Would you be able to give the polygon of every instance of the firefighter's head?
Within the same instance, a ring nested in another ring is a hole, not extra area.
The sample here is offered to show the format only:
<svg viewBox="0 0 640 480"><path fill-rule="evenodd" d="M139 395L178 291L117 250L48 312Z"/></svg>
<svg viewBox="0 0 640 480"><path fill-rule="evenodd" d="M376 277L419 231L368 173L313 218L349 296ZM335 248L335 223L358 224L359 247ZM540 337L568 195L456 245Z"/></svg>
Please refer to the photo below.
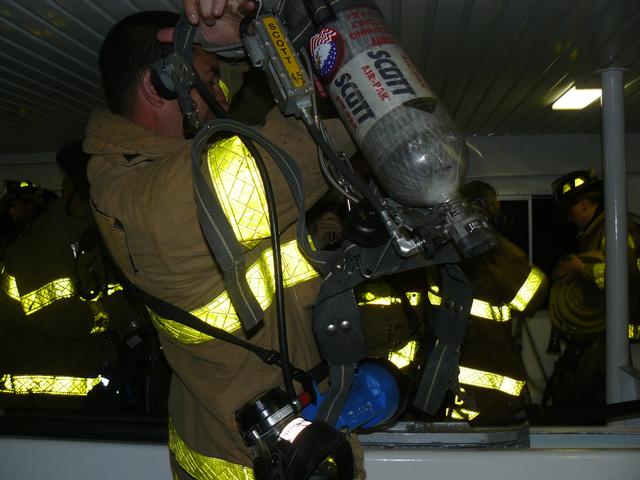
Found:
<svg viewBox="0 0 640 480"><path fill-rule="evenodd" d="M105 96L111 111L128 119L163 136L182 137L183 131L183 116L175 92L169 90L167 84L161 81L155 73L154 66L174 52L174 46L170 43L163 43L157 40L158 32L162 29L175 26L179 18L178 14L171 12L149 11L134 14L120 21L110 30L101 48L99 60ZM220 83L220 65L217 55L207 53L199 46L193 46L193 68L207 88L221 106L226 109L227 103L224 84ZM209 106L194 88L189 94L196 105L196 112L200 121L208 119L212 116Z"/></svg>
<svg viewBox="0 0 640 480"><path fill-rule="evenodd" d="M496 216L500 211L500 201L498 200L496 190L489 184L482 181L471 181L462 186L459 191L463 198L473 205L480 207L489 216Z"/></svg>
<svg viewBox="0 0 640 480"><path fill-rule="evenodd" d="M47 203L51 200L57 198L54 193L41 188L37 183L28 180L16 181L5 181L6 193L1 201L2 209L6 211L15 227L20 228L30 222L42 213L46 208Z"/></svg>
<svg viewBox="0 0 640 480"><path fill-rule="evenodd" d="M592 219L602 204L603 198L603 181L592 171L579 170L567 174L557 179L552 183L552 187L555 200L558 206L566 213L568 220L572 223L579 229L584 229Z"/></svg>

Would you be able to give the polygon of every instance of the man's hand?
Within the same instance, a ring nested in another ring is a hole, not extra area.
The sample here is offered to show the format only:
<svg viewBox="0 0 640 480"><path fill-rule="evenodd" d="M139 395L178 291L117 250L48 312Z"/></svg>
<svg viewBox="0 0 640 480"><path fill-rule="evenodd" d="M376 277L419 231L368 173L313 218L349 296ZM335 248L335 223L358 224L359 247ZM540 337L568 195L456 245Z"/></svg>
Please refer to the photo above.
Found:
<svg viewBox="0 0 640 480"><path fill-rule="evenodd" d="M239 25L244 16L255 8L255 1L247 0L183 0L185 14L189 22L193 25L197 25L207 45L224 46L240 43L239 32ZM169 44L173 38L173 28L160 30L158 34L158 40Z"/></svg>
<svg viewBox="0 0 640 480"><path fill-rule="evenodd" d="M570 255L561 259L552 274L553 280L560 282L564 282L572 279L580 274L584 265L580 258L574 255Z"/></svg>
<svg viewBox="0 0 640 480"><path fill-rule="evenodd" d="M233 16L239 16L241 18L255 8L255 2L248 0L183 0L185 13L190 23L196 25L201 21L208 26L213 26L225 14L229 14Z"/></svg>

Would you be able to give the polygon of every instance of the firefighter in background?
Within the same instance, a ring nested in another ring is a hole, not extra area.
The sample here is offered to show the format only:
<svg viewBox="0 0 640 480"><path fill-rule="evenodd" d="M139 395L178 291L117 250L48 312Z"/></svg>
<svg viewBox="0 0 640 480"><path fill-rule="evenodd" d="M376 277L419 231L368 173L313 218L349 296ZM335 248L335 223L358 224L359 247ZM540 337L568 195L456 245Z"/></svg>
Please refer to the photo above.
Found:
<svg viewBox="0 0 640 480"><path fill-rule="evenodd" d="M32 182L21 182L18 192L11 192L5 200L12 218L20 228L19 234L5 252L0 291L2 341L0 357L0 405L54 408L98 408L117 409L145 399L135 397L124 380L121 357L124 346L120 337L131 325L144 323L139 310L126 297L120 285L115 281L101 252L87 203L88 195L81 195L82 186L73 181L73 175L66 175L62 197L46 204L38 200L45 197ZM79 142L75 148L62 149L57 158L60 165L64 162L86 164L87 156L82 157Z"/></svg>
<svg viewBox="0 0 640 480"><path fill-rule="evenodd" d="M503 236L497 233L498 246L480 256L464 260L460 265L475 290L467 336L461 352L459 382L465 398L455 398L443 406L444 414L450 418L469 421L474 426L508 424L525 420L526 372L512 333L514 319L531 316L543 301L548 289L548 280L541 270L530 265L527 254ZM410 384L417 382L420 376L415 359L420 358L419 352L429 340L429 317L431 308L440 308L441 300L437 268L428 268L394 275L358 286L357 293L369 355L385 358L401 369ZM461 194L497 227L503 222L495 190L487 183L474 180L461 188Z"/></svg>
<svg viewBox="0 0 640 480"><path fill-rule="evenodd" d="M605 401L605 269L605 214L603 204L603 184L593 171L574 171L555 180L552 185L555 200L568 219L578 230L578 252L561 258L552 274L554 282L550 292L549 313L553 328L567 344L564 352L557 362L547 387L544 402L551 400L554 407L567 407L604 405ZM635 338L640 315L638 300L640 289L640 273L638 269L638 227L631 218L628 224L628 258L630 314L630 338Z"/></svg>
<svg viewBox="0 0 640 480"><path fill-rule="evenodd" d="M45 212L49 203L57 198L56 194L49 190L41 188L37 183L27 180L16 181L5 180L5 194L0 202L0 208L8 221L3 227L3 248L0 255L4 255L4 250L19 236L20 232L44 212Z"/></svg>
<svg viewBox="0 0 640 480"><path fill-rule="evenodd" d="M424 270L413 270L366 282L356 287L356 296L363 323L363 329L369 357L387 360L397 367L407 377L409 382L419 381L419 376L414 364L424 333L422 318L426 296L426 282Z"/></svg>
<svg viewBox="0 0 640 480"><path fill-rule="evenodd" d="M7 250L20 239L21 232L28 229L31 224L43 213L47 210L48 204L56 199L57 195L53 192L42 188L35 182L27 180L5 180L5 193L0 202L0 206L5 220L2 233L2 247L0 258L0 324L2 328L0 336L0 391L6 390L4 384L7 379L6 374L10 371L9 366L17 355L22 355L15 347L24 332L25 315L20 302L15 280L7 271L5 263L5 255ZM7 399L2 399L0 405L4 404Z"/></svg>
<svg viewBox="0 0 640 480"><path fill-rule="evenodd" d="M446 406L446 414L453 418L469 420L472 425L481 426L512 424L526 420L525 408L527 399L526 372L512 333L513 321L516 317L524 320L536 311L544 299L548 289L548 280L542 271L529 263L528 255L505 237L497 233L497 247L477 257L465 259L460 265L475 291L466 338L461 351L459 381L463 395L467 399L455 398L451 404ZM501 220L500 205L493 187L482 181L471 181L459 189L463 197L482 212L498 230ZM432 308L440 308L441 300L436 270L431 268L428 272L428 297Z"/></svg>

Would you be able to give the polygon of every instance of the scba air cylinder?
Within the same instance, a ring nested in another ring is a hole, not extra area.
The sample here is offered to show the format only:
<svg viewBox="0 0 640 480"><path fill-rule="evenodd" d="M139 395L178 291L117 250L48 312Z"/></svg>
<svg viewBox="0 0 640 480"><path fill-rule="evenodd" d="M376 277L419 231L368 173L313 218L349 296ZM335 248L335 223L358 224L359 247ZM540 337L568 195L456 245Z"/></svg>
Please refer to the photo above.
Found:
<svg viewBox="0 0 640 480"><path fill-rule="evenodd" d="M390 197L403 205L421 207L442 203L453 198L466 170L467 154L464 138L458 133L451 119L389 29L374 4L366 2L331 2L332 9L327 9L328 2L307 2L307 9L300 6L303 2L287 2L284 13L296 47L306 43L319 78L359 148L364 154L378 182Z"/></svg>

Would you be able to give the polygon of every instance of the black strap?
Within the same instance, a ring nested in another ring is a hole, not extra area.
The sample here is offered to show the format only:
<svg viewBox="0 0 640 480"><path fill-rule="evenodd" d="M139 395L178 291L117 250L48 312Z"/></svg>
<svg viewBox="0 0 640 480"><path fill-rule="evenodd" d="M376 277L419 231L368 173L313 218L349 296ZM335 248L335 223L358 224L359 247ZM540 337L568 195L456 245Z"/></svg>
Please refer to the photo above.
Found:
<svg viewBox="0 0 640 480"><path fill-rule="evenodd" d="M206 123L199 135L195 138L192 150L194 172L199 164L201 155L209 138L219 133L226 132L254 141L269 154L281 172L291 191L298 210L297 227L296 231L299 246L303 251L309 260L317 269L326 274L331 266L335 264L339 256L339 252L314 251L309 242L305 216L304 184L302 174L296 161L286 152L277 146L258 131L242 123L228 119L219 119Z"/></svg>
<svg viewBox="0 0 640 480"><path fill-rule="evenodd" d="M467 278L458 265L446 264L441 267L442 300L440 307L436 309L431 322L431 328L435 337L435 342L430 349L426 350L426 363L413 405L430 414L435 414L440 407L448 390L452 390L455 394L461 394L458 382L460 347L464 341L469 321L469 315L473 299L473 290Z"/></svg>
<svg viewBox="0 0 640 480"><path fill-rule="evenodd" d="M449 345L437 340L432 349L429 349L426 353L428 357L416 395L412 403L419 409L432 415L435 415L440 407L445 397L447 392L457 380L458 366L458 360L460 351L459 346L453 345Z"/></svg>
<svg viewBox="0 0 640 480"><path fill-rule="evenodd" d="M314 309L314 332L321 354L329 363L330 389L318 410L316 419L324 421L331 425L335 423L350 391L357 363L366 356L367 351L361 324L359 311L353 290L349 290L340 293L316 305Z"/></svg>
<svg viewBox="0 0 640 480"><path fill-rule="evenodd" d="M198 115L197 107L190 94L194 79L197 75L193 66L193 43L195 38L196 28L189 23L185 15L181 15L176 25L174 33L174 52L170 55L174 64L172 74L176 91L177 100L184 115L183 122L184 131L189 138L193 136L198 130L200 126Z"/></svg>
<svg viewBox="0 0 640 480"><path fill-rule="evenodd" d="M245 330L250 330L257 326L264 317L264 312L252 292L246 280L245 252L237 240L233 229L225 215L216 194L209 187L200 168L201 156L213 133L204 127L194 140L193 145L192 166L195 195L199 218L201 227L214 256L221 269L228 293L238 316Z"/></svg>
<svg viewBox="0 0 640 480"><path fill-rule="evenodd" d="M227 342L245 349L255 354L264 362L269 365L282 366L282 360L280 353L274 350L268 350L241 339L221 329L208 324L204 322L194 315L170 303L153 296L142 290L123 275L121 280L127 290L133 293L158 315L172 320L219 340ZM302 383L306 382L308 378L307 372L294 366L292 367L294 378Z"/></svg>
<svg viewBox="0 0 640 480"><path fill-rule="evenodd" d="M320 420L325 422L330 425L335 425L336 422L349 395L355 374L356 363L352 364L334 365L329 365L329 370L330 388L318 409L315 420Z"/></svg>

